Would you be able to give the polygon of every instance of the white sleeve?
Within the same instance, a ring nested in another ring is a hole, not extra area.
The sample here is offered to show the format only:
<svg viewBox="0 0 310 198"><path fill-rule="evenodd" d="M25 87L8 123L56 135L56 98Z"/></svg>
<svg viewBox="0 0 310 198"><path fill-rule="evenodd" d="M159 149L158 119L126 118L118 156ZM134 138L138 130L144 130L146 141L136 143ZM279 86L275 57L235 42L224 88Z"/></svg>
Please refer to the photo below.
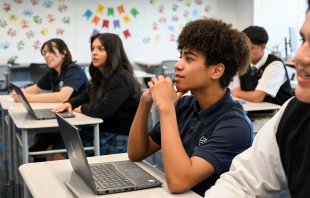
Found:
<svg viewBox="0 0 310 198"><path fill-rule="evenodd" d="M224 198L222 197L237 198L275 197L283 190L287 190L287 181L280 157L278 145L276 139L276 134L279 122L287 105L290 100L288 100L274 117L264 125L262 129L258 133L254 140L252 147L251 147L242 153L236 156L233 161L229 171L221 175L214 186L209 189L205 194L205 198Z"/></svg>
<svg viewBox="0 0 310 198"><path fill-rule="evenodd" d="M231 90L232 90L236 88L239 88L240 87L240 83L239 74L238 73L233 77L233 81L231 83L230 81L229 88Z"/></svg>
<svg viewBox="0 0 310 198"><path fill-rule="evenodd" d="M261 78L259 79L258 84L255 89L256 90L260 90L274 97L276 96L280 88L286 79L285 70L285 69L282 62L278 61L274 61L267 66L263 73Z"/></svg>

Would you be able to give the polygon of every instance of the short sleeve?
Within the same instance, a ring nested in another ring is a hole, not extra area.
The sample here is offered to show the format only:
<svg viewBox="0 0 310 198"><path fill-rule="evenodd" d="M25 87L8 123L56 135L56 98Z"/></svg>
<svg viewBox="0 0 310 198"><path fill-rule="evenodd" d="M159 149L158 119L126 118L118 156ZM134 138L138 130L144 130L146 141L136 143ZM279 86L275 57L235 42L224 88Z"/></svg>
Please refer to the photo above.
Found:
<svg viewBox="0 0 310 198"><path fill-rule="evenodd" d="M243 118L235 115L230 117L223 119L216 125L212 133L208 138L206 142L200 146L194 151L193 156L197 156L203 158L214 166L218 175L228 170L234 157L245 150L251 146L253 139L252 128L248 122Z"/></svg>
<svg viewBox="0 0 310 198"><path fill-rule="evenodd" d="M87 82L87 77L85 73L80 66L76 65L71 65L67 67L65 75L63 82L63 87L69 87L73 88L75 92L79 91L82 86L86 84L84 83Z"/></svg>

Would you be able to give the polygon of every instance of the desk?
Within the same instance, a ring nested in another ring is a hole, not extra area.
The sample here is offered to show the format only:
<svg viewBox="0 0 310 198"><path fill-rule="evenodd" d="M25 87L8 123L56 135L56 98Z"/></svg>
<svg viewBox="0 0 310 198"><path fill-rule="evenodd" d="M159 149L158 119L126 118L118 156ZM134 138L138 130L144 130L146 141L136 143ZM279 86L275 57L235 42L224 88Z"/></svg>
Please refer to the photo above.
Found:
<svg viewBox="0 0 310 198"><path fill-rule="evenodd" d="M52 198L56 197L67 198L72 198L73 195L64 184L64 181L69 181L75 179L78 193L82 198L98 198L93 192L77 175L73 170L69 161L70 160L62 160L60 161L56 161L37 163L23 164L25 165L20 166L19 170L22 176L34 198L39 197ZM105 195L99 197L124 197L133 198L158 197L171 198L176 197L183 198L197 198L201 196L191 191L181 194L171 194L168 189L164 174L146 162L138 162L137 164L162 182L164 186L154 188L135 191ZM91 164L94 163L109 162L114 161L127 160L128 158L127 154L122 154L108 155L96 157L89 157L87 161Z"/></svg>
<svg viewBox="0 0 310 198"><path fill-rule="evenodd" d="M286 61L284 62L285 64L286 65L290 67L295 68L295 62L291 61Z"/></svg>
<svg viewBox="0 0 310 198"><path fill-rule="evenodd" d="M37 155L43 152L36 152L28 153L28 132L38 132L38 128L41 132L44 128L45 131L52 131L58 129L58 124L56 119L44 120L36 120L30 115L26 111L24 107L15 107L8 110L9 115L13 121L13 131L12 136L13 136L12 140L13 144L13 166L15 167L15 171L16 181L18 181L17 173L18 155L17 150L18 152L17 142L21 144L22 150L22 154L23 164L28 163L29 154ZM96 156L100 155L100 150L99 127L99 123L104 122L99 118L93 118L80 113L74 112L76 116L73 118L68 118L67 121L74 125L81 125L94 124L94 146L93 148ZM31 103L32 109L52 108L59 105L61 103ZM27 195L27 189L24 184L24 195ZM21 129L21 135L17 132L16 128ZM45 151L45 153L55 153L55 151ZM9 130L8 133L12 133Z"/></svg>
<svg viewBox="0 0 310 198"><path fill-rule="evenodd" d="M242 104L244 109L244 111L248 112L251 111L261 111L274 110L276 111L280 109L281 107L281 106L276 104L265 102L255 103L247 101L244 100L239 98L234 97L232 98L236 101L241 101L246 102Z"/></svg>

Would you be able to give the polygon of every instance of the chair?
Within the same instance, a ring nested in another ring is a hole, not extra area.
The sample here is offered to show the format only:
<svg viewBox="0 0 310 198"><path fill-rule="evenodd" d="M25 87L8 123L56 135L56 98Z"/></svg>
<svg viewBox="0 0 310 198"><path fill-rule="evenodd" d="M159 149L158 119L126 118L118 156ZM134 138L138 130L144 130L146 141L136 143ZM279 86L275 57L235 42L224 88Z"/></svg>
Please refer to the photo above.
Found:
<svg viewBox="0 0 310 198"><path fill-rule="evenodd" d="M34 85L35 84L39 81L39 80L49 69L50 68L46 65L48 64L42 63L31 63L29 67L29 70L30 78Z"/></svg>
<svg viewBox="0 0 310 198"><path fill-rule="evenodd" d="M1 65L0 68L0 90L2 91L4 90L8 90L8 74L9 70L7 65Z"/></svg>
<svg viewBox="0 0 310 198"><path fill-rule="evenodd" d="M174 82L175 72L174 66L178 61L176 60L166 60L162 61L159 67L158 75L163 75L165 77L170 77Z"/></svg>

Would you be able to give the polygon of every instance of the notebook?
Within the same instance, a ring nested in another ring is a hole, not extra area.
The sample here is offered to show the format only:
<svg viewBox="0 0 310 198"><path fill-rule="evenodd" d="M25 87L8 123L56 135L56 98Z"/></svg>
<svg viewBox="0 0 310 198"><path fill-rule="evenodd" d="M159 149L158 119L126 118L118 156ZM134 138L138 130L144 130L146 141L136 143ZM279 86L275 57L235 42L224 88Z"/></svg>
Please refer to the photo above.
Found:
<svg viewBox="0 0 310 198"><path fill-rule="evenodd" d="M73 169L82 179L94 192L95 194L100 195L130 191L151 188L161 186L162 182L157 179L137 165L133 162L128 160L124 161L118 161L105 163L93 164L89 165L85 154L81 140L79 134L78 129L69 123L62 117L56 112L56 116L60 131ZM69 184L66 185L72 188ZM75 192L77 190L71 189Z"/></svg>
<svg viewBox="0 0 310 198"><path fill-rule="evenodd" d="M11 86L18 96L20 100L26 109L28 113L36 119L39 120L50 119L54 119L56 118L55 113L50 110L52 109L36 109L34 110L30 105L28 101L24 95L20 87L11 82L10 83ZM75 117L75 115L74 114L67 111L59 114L63 117L70 118Z"/></svg>

